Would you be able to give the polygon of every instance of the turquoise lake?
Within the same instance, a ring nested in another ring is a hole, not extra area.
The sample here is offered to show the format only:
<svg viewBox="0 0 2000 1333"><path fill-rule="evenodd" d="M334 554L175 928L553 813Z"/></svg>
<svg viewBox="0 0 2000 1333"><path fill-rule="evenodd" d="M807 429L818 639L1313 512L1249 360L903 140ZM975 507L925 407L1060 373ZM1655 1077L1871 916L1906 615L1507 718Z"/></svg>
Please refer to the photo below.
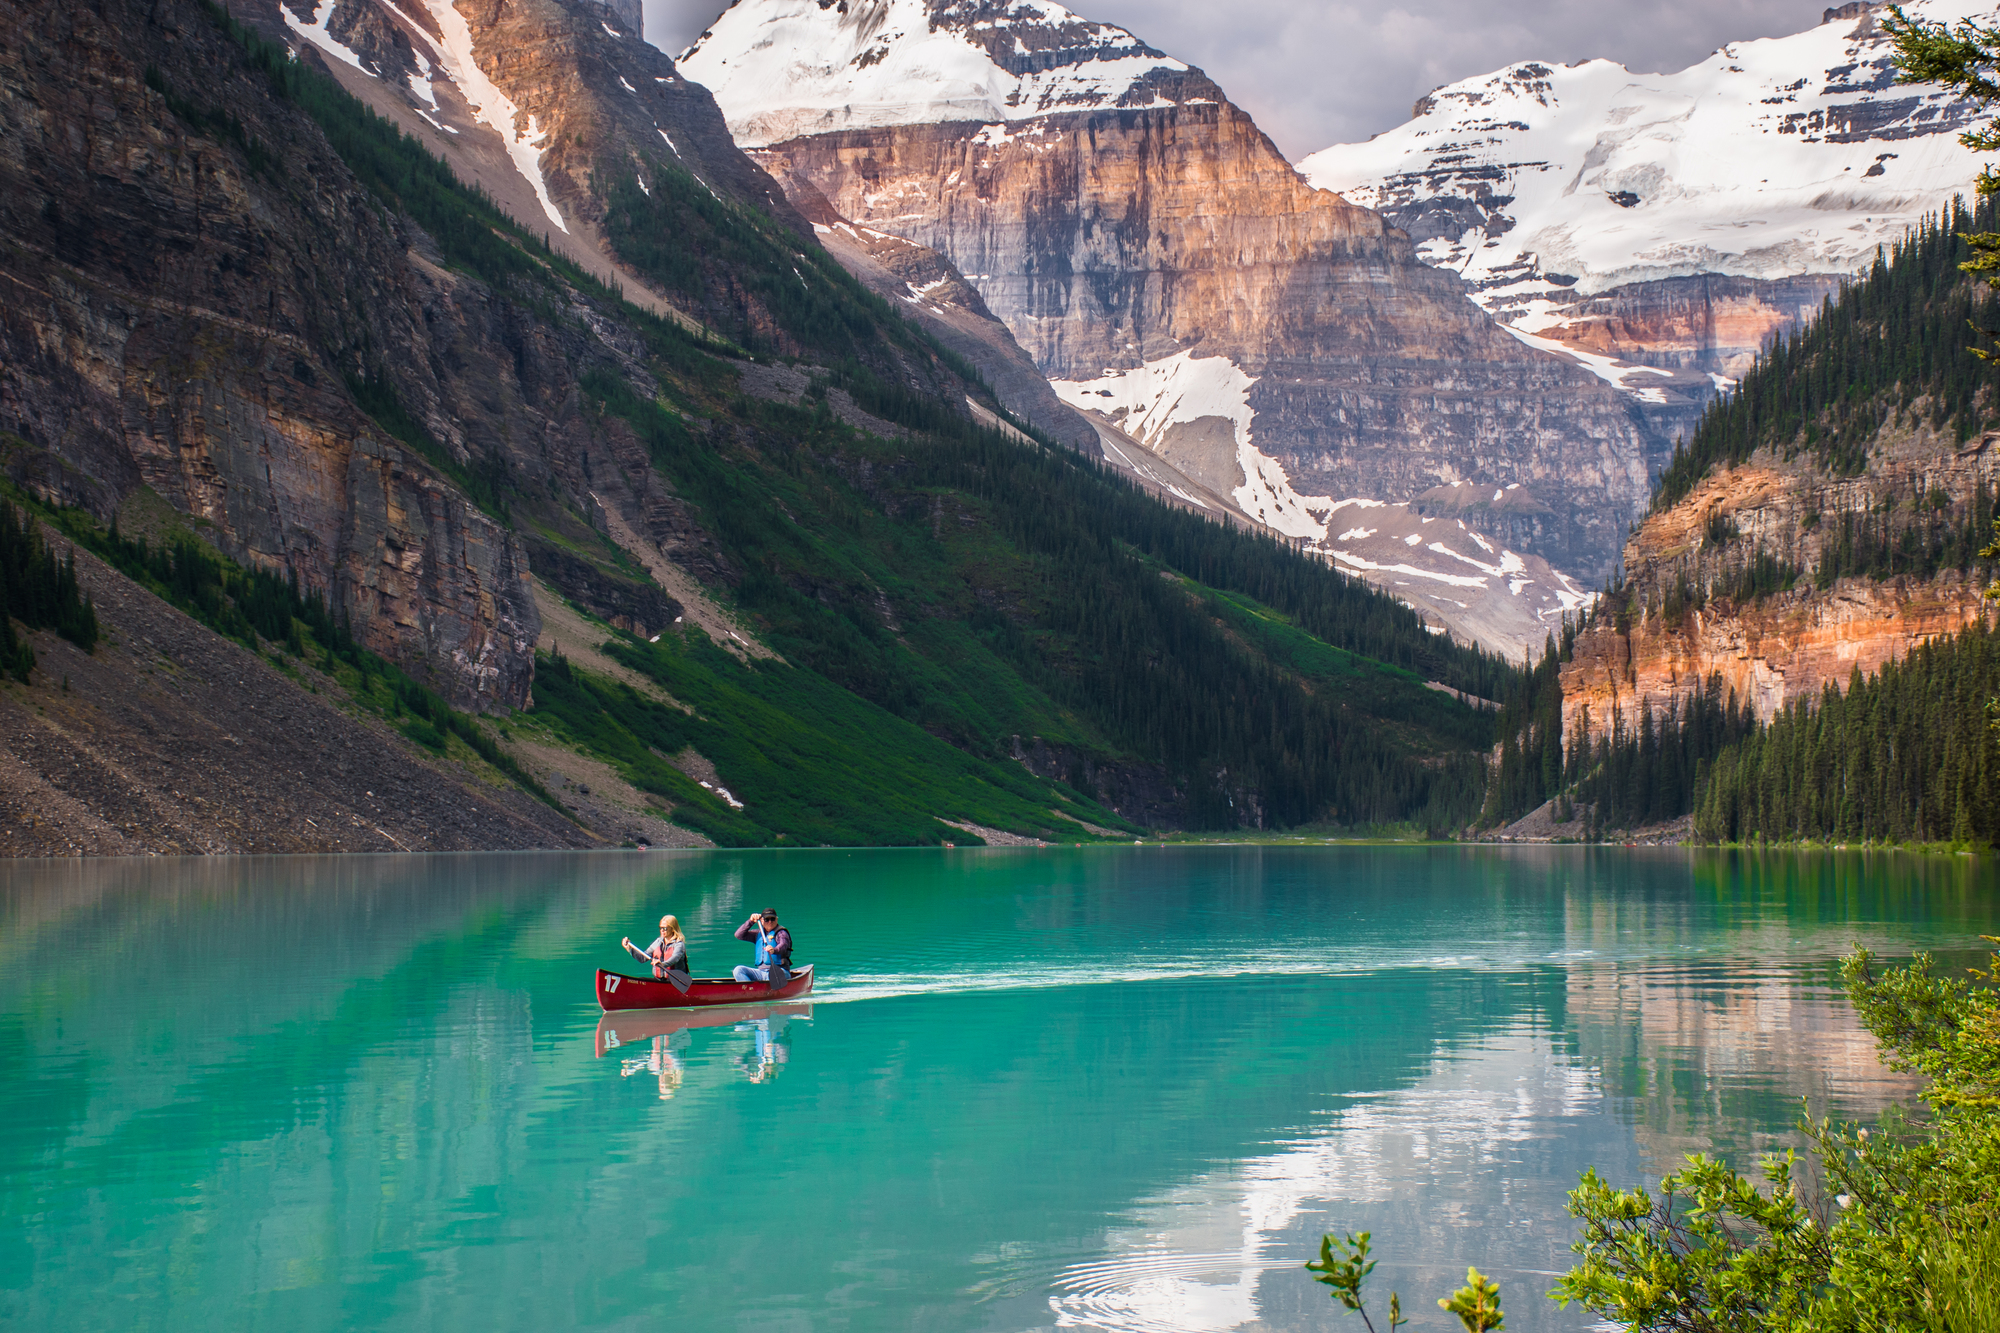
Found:
<svg viewBox="0 0 2000 1333"><path fill-rule="evenodd" d="M1569 1260L1564 1194L1588 1165L1621 1184L1653 1183L1687 1151L1752 1157L1788 1143L1800 1109L1866 1119L1911 1088L1879 1065L1835 987L1834 961L1858 942L1894 958L1927 948L1960 967L2000 925L1991 863L1885 854L1760 854L1600 848L1144 848L1115 849L369 857L25 863L0 868L0 1327L41 1330L720 1328L750 1330L1360 1330L1299 1267L1329 1229L1375 1232L1377 1302L1398 1288L1418 1330L1448 1327L1434 1303L1475 1263L1499 1280L1513 1333L1590 1328L1540 1297ZM669 911L686 923L698 974L750 961L729 931L764 905L777 906L821 980L809 1003L679 1020L597 1012L591 977Z"/></svg>

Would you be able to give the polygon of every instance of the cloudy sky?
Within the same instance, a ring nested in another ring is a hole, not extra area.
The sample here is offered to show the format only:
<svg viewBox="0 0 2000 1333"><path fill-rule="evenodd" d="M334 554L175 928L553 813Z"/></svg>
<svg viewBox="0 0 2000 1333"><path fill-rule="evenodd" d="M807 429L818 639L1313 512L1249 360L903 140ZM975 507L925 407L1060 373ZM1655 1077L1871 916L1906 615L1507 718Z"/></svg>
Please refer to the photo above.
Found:
<svg viewBox="0 0 2000 1333"><path fill-rule="evenodd" d="M1339 0L1067 0L1068 6L1087 17L1124 25L1157 48L1205 69L1294 160L1331 143L1364 140L1405 120L1415 99L1437 86L1528 58L1564 62L1606 55L1644 73L1682 69L1729 41L1788 34L1816 25L1825 6L1812 0L1684 0L1672 5L1621 0L1395 0L1372 4ZM646 0L649 39L676 54L721 10L721 0Z"/></svg>

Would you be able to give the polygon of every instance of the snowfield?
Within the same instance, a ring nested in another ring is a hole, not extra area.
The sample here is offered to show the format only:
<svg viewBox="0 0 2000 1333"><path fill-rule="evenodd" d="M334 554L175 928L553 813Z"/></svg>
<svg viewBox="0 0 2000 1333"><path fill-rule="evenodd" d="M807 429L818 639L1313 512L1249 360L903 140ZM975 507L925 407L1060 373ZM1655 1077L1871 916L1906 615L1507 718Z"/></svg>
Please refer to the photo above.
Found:
<svg viewBox="0 0 2000 1333"><path fill-rule="evenodd" d="M1895 84L1886 34L1868 17L1831 20L1794 36L1731 44L1679 74L1640 75L1606 59L1565 66L1529 62L1443 87L1420 102L1416 118L1366 143L1332 146L1298 163L1310 183L1393 215L1409 227L1426 261L1461 273L1481 291L1481 301L1530 334L1557 322L1534 297L1590 295L1629 283L1707 273L1759 278L1858 271L1883 246L1969 189L1981 162L1956 141L1974 116L1936 88ZM1906 12L1935 21L1994 20L1994 8L1967 0L1914 0Z"/></svg>
<svg viewBox="0 0 2000 1333"><path fill-rule="evenodd" d="M1026 0L1010 8L1004 20L940 21L934 29L928 0L851 0L844 6L823 6L815 0L767 0L733 6L677 60L687 77L710 88L740 146L763 147L797 136L876 126L968 121L1007 124L1058 112L1171 104L1143 83L1150 75L1186 73L1190 66L1158 53L1123 28L1090 22L1057 4Z"/></svg>
<svg viewBox="0 0 2000 1333"><path fill-rule="evenodd" d="M1224 356L1198 358L1191 352L1184 352L1126 371L1108 370L1099 378L1082 381L1050 381L1058 397L1073 407L1099 412L1116 420L1124 432L1157 451L1172 428L1219 417L1231 426L1243 479L1230 493L1244 513L1288 536L1319 542L1326 536L1326 520L1313 514L1332 512L1332 497L1304 497L1295 492L1280 462L1261 453L1252 442L1254 416L1247 399L1256 381Z"/></svg>

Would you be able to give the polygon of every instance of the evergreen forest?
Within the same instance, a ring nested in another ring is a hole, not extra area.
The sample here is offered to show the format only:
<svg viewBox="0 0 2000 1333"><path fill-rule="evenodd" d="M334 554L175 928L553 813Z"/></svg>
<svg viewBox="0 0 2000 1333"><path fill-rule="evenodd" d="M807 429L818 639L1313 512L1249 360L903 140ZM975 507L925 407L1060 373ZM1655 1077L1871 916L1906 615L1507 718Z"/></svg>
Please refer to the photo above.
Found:
<svg viewBox="0 0 2000 1333"><path fill-rule="evenodd" d="M79 590L74 555L59 559L50 545L14 505L0 500L0 672L27 684L37 663L32 647L16 633L13 622L18 620L31 629L50 629L87 653L93 651L100 632L93 602Z"/></svg>
<svg viewBox="0 0 2000 1333"><path fill-rule="evenodd" d="M1875 435L1898 414L1920 408L1933 428L1952 431L1962 441L2000 419L1992 385L1992 367L1970 346L1974 330L1994 323L1992 294L1960 270L1971 253L1966 237L2000 227L2000 204L1983 195L1971 210L1958 203L1944 216L1929 220L1876 261L1862 278L1825 302L1819 314L1791 334L1778 337L1731 393L1714 400L1689 438L1676 449L1652 500L1655 512L1671 508L1714 468L1742 462L1761 447L1808 454L1839 475L1864 471Z"/></svg>
<svg viewBox="0 0 2000 1333"><path fill-rule="evenodd" d="M1800 588L1830 589L1841 578L1931 578L1946 570L1990 580L2000 501L1983 483L1973 495L1886 494L1869 510L1824 518L1818 560L1808 569L1751 544L1719 510L1710 516L1698 549L1663 587L1627 583L1604 593L1583 624L1568 624L1506 697L1481 823L1501 825L1553 800L1559 822L1581 816L1586 838L1692 816L1694 836L1706 841L1799 840L1994 843L2000 832L1986 780L1995 755L1990 702L2000 694L1992 630L1980 626L1921 648L1878 673L1791 703L1766 725L1715 676L1701 681L1662 712L1646 706L1595 734L1584 709L1564 728L1560 673L1582 632L1624 633L1641 617L1678 624L1697 611L1721 612ZM1991 318L1985 284L1964 273L1969 234L1996 226L1994 199L1990 196L1920 227L1795 334L1777 340L1732 394L1716 401L1662 476L1655 512L1681 501L1710 470L1742 463L1758 448L1810 459L1836 475L1863 471L1882 427L1913 413L1962 439L1995 423L1994 369L1968 345Z"/></svg>
<svg viewBox="0 0 2000 1333"><path fill-rule="evenodd" d="M1868 678L1856 672L1844 693L1829 685L1820 698L1792 701L1765 727L1755 728L1705 762L1691 793L1696 836L1709 841L1943 842L2000 845L2000 792L1996 792L1993 700L2000 697L2000 632L1982 625L1946 640L1925 644Z"/></svg>
<svg viewBox="0 0 2000 1333"><path fill-rule="evenodd" d="M1660 713L1642 707L1636 727L1619 717L1608 731L1588 740L1588 716L1578 716L1565 736L1560 725L1559 648L1547 652L1501 723L1506 732L1487 793L1484 822L1504 823L1554 799L1559 820L1582 814L1590 838L1692 815L1694 837L1709 842L1777 841L2000 844L2000 803L1994 791L1996 699L2000 699L2000 630L1986 623L1918 647L1869 677L1856 670L1843 690L1829 683L1817 698L1793 699L1766 725L1714 676Z"/></svg>

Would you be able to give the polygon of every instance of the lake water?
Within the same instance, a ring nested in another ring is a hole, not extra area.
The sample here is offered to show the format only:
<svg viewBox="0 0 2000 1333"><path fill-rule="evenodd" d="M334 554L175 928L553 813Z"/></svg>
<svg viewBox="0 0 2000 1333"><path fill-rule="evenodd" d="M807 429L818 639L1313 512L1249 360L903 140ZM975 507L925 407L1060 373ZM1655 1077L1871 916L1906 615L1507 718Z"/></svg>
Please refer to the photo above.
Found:
<svg viewBox="0 0 2000 1333"><path fill-rule="evenodd" d="M1968 859L1585 849L1121 849L29 862L0 869L0 1327L55 1330L720 1328L750 1330L1359 1329L1299 1267L1328 1229L1375 1232L1377 1302L1398 1287L1420 1330L1446 1327L1434 1304L1474 1262L1499 1279L1516 1333L1590 1327L1539 1297L1569 1261L1564 1194L1587 1165L1622 1183L1649 1183L1689 1150L1750 1156L1787 1141L1799 1108L1863 1117L1906 1095L1837 996L1831 962L1858 941L1895 957L1928 947L1961 964L1996 926L1994 870ZM669 910L687 924L698 973L749 960L730 929L771 903L824 975L811 1002L692 1026L596 1011L590 973Z"/></svg>

